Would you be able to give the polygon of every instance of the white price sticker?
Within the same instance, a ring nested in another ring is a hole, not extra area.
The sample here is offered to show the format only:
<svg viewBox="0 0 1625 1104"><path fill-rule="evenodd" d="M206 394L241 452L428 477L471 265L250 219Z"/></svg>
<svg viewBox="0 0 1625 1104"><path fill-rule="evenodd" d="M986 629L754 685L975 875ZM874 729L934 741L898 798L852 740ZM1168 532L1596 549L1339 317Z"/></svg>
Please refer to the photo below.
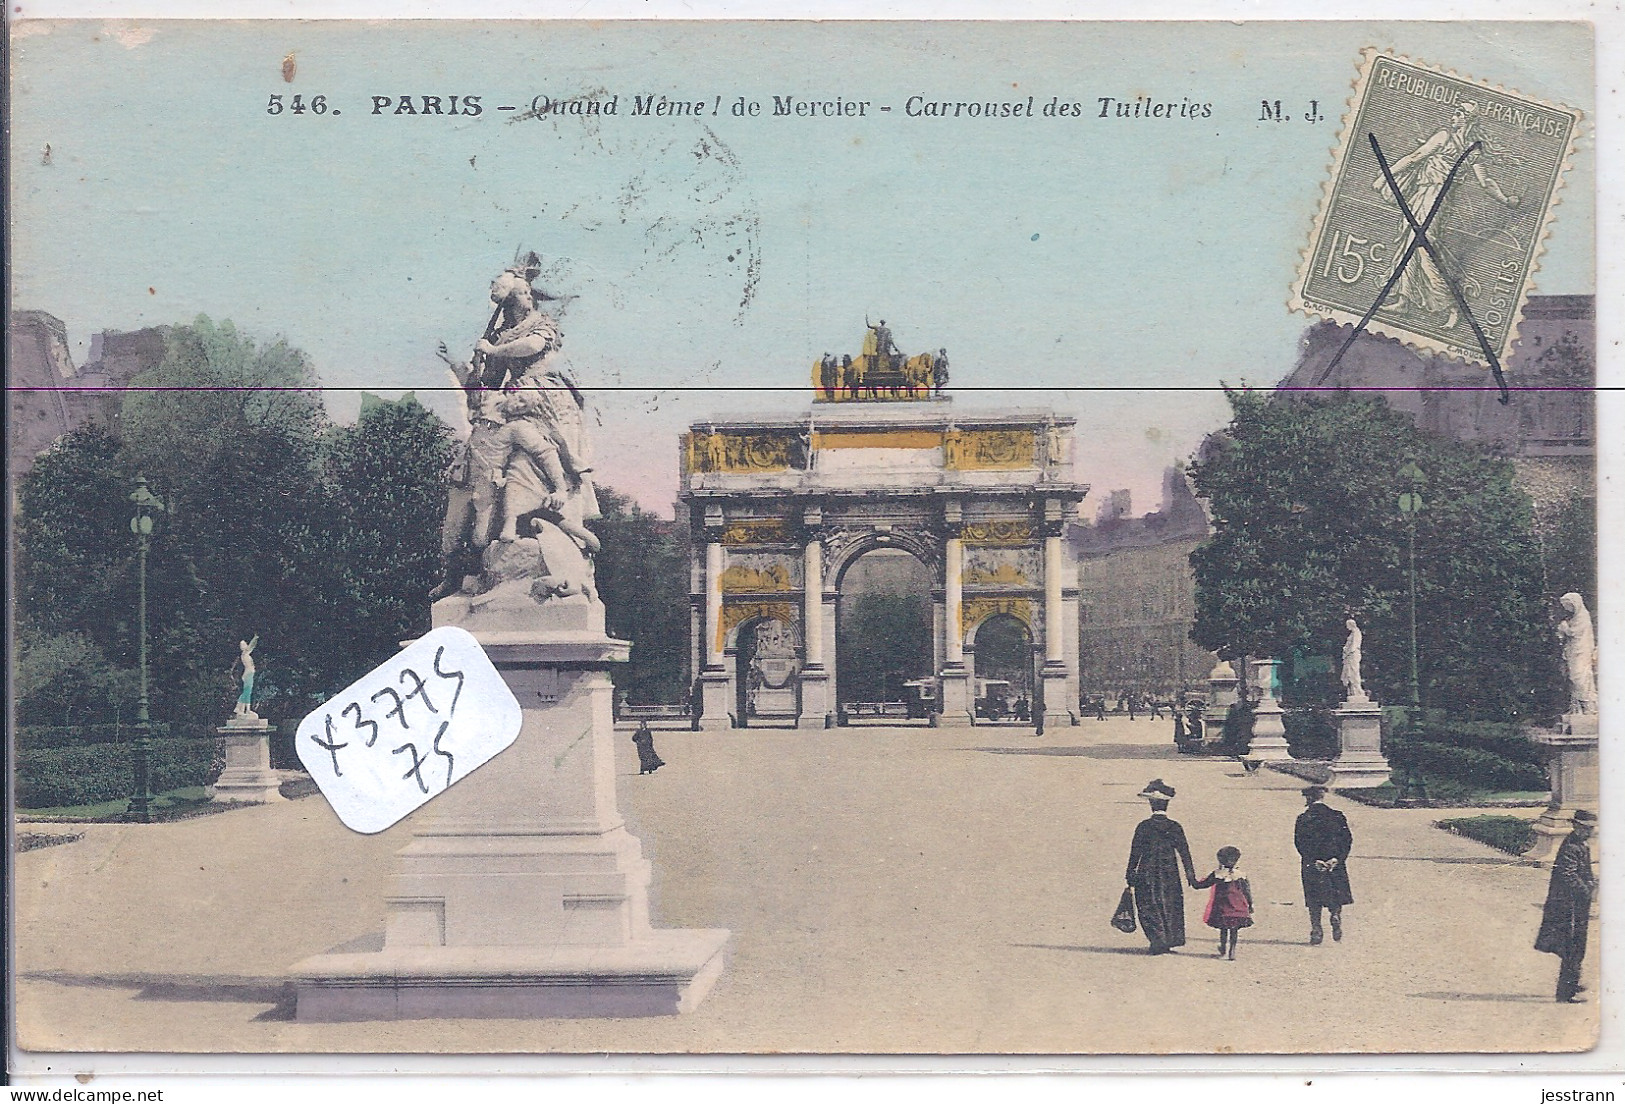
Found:
<svg viewBox="0 0 1625 1104"><path fill-rule="evenodd" d="M387 829L513 744L523 721L519 703L476 639L464 629L448 626L429 632L306 717L299 726L295 740L300 759L343 823L357 832L369 834Z"/></svg>

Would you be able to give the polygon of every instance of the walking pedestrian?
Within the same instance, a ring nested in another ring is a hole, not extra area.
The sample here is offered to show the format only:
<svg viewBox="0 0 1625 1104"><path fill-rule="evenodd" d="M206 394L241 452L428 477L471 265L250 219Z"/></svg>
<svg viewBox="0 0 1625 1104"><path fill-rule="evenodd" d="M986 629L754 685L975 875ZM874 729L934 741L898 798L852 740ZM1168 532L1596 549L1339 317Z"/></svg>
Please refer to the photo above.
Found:
<svg viewBox="0 0 1625 1104"><path fill-rule="evenodd" d="M646 720L642 720L631 738L636 748L640 763L640 775L653 773L665 764L655 752L652 733Z"/></svg>
<svg viewBox="0 0 1625 1104"><path fill-rule="evenodd" d="M1306 802L1306 810L1296 818L1295 844L1301 858L1301 877L1305 903L1310 919L1310 945L1321 945L1324 940L1321 918L1322 909L1329 910L1333 941L1342 939L1341 909L1353 901L1346 861L1352 847L1352 837L1345 814L1322 803L1327 791L1324 786L1312 785L1301 790Z"/></svg>
<svg viewBox="0 0 1625 1104"><path fill-rule="evenodd" d="M1235 846L1226 846L1217 851L1218 866L1214 871L1194 884L1194 888L1213 887L1203 918L1204 922L1219 931L1218 955L1234 961L1238 933L1241 928L1252 925L1253 901L1248 878L1237 869L1241 853Z"/></svg>
<svg viewBox="0 0 1625 1104"><path fill-rule="evenodd" d="M1195 887L1195 877L1190 851L1182 826L1168 817L1166 811L1175 794L1174 788L1156 778L1138 795L1149 802L1151 814L1135 828L1125 879L1133 892L1140 926L1150 944L1149 953L1155 955L1168 953L1186 943L1181 864L1185 874L1184 883Z"/></svg>
<svg viewBox="0 0 1625 1104"><path fill-rule="evenodd" d="M1560 1003L1583 1003L1585 999L1578 994L1586 988L1579 983L1581 966L1587 947L1590 909L1596 886L1588 843L1597 818L1588 810L1577 810L1573 819L1573 828L1561 844L1553 860L1551 876L1540 929L1534 946L1537 951L1559 955L1560 963L1555 1000Z"/></svg>

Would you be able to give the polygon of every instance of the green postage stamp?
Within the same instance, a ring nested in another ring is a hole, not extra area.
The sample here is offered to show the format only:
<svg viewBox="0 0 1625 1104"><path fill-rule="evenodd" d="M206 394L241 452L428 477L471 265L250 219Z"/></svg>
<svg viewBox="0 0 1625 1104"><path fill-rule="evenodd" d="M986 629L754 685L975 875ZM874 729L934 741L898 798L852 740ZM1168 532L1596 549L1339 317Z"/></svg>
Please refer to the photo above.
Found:
<svg viewBox="0 0 1625 1104"><path fill-rule="evenodd" d="M1291 307L1339 321L1356 322L1417 347L1489 366L1505 360L1517 335L1517 323L1530 291L1581 118L1578 111L1375 50L1366 51L1337 148L1334 165L1293 292Z"/></svg>

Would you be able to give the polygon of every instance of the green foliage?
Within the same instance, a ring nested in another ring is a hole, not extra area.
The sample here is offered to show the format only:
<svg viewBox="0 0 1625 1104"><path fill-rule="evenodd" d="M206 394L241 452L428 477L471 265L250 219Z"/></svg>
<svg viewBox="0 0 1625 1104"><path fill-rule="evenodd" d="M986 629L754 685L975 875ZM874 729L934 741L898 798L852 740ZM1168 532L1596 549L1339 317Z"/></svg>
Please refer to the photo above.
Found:
<svg viewBox="0 0 1625 1104"><path fill-rule="evenodd" d="M1581 594L1590 610L1597 611L1597 502L1594 495L1576 494L1561 503L1550 513L1551 523L1544 541L1547 592L1554 597L1573 591Z"/></svg>
<svg viewBox="0 0 1625 1104"><path fill-rule="evenodd" d="M74 725L127 721L133 717L139 692L138 671L111 666L102 650L85 634L73 631L20 641L13 671L12 692L16 707L16 720L21 724L43 724Z"/></svg>
<svg viewBox="0 0 1625 1104"><path fill-rule="evenodd" d="M1283 717L1289 751L1294 758L1305 759L1334 759L1340 752L1340 742L1336 723L1330 712L1324 709L1288 710Z"/></svg>
<svg viewBox="0 0 1625 1104"><path fill-rule="evenodd" d="M1215 535L1191 556L1198 593L1193 640L1230 658L1242 655L1339 654L1347 616L1358 618L1365 633L1364 680L1373 697L1392 702L1409 697L1408 523L1397 507L1398 494L1412 488L1397 472L1409 460L1425 471L1424 508L1416 518L1417 614L1422 695L1426 704L1468 716L1504 718L1547 715L1556 706L1549 623L1529 500L1514 484L1512 466L1468 444L1423 432L1380 400L1346 397L1288 402L1246 392L1230 393L1234 420L1207 456L1192 465L1191 474L1212 512Z"/></svg>
<svg viewBox="0 0 1625 1104"><path fill-rule="evenodd" d="M439 535L449 443L446 429L416 401L371 403L355 426L328 429L306 356L280 341L258 346L227 324L201 320L167 330L164 358L126 398L117 438L98 426L69 434L45 455L20 486L17 534L17 622L29 661L25 720L97 722L128 720L130 672L138 662L136 558L129 497L136 474L144 474L169 509L157 517L147 565L151 709L154 720L212 724L226 716L237 693L236 641L259 634L256 710L276 720L295 718L397 650L399 641L427 628L428 592L438 580Z"/></svg>
<svg viewBox="0 0 1625 1104"><path fill-rule="evenodd" d="M19 809L33 809L90 804L129 796L133 789L133 770L129 745L98 744L89 746L19 751L16 758L16 798ZM154 792L211 784L220 772L215 741L190 739L153 740L149 760L151 786Z"/></svg>
<svg viewBox="0 0 1625 1104"><path fill-rule="evenodd" d="M1512 816L1481 815L1472 817L1448 819L1437 822L1436 827L1476 840L1513 855L1518 855L1528 850L1535 842L1536 834L1532 826L1527 820Z"/></svg>
<svg viewBox="0 0 1625 1104"><path fill-rule="evenodd" d="M602 518L589 524L603 544L595 562L596 578L610 636L632 641L629 663L611 671L617 687L632 704L673 703L684 701L689 685L690 606L688 592L689 548L687 526L646 513L633 500L606 487L596 488Z"/></svg>
<svg viewBox="0 0 1625 1104"><path fill-rule="evenodd" d="M840 612L843 647L839 652L837 679L843 701L872 701L899 700L903 695L903 682L930 673L931 611L927 598L919 595L863 594L844 604Z"/></svg>

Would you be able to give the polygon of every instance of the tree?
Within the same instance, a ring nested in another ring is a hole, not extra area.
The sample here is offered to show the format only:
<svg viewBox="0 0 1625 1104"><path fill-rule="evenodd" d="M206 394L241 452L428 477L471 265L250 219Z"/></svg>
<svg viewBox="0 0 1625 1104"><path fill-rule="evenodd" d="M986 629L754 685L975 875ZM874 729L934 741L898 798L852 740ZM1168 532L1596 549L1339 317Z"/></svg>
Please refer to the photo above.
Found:
<svg viewBox="0 0 1625 1104"><path fill-rule="evenodd" d="M336 690L398 651L400 641L430 630L430 592L440 580L440 529L446 507L446 477L452 450L450 430L412 396L393 402L368 398L355 425L331 430L322 461L328 499L324 519L298 535L297 543L315 542L300 559L310 570L310 578L288 581L311 594L324 615L301 638L303 655L330 657L324 677Z"/></svg>
<svg viewBox="0 0 1625 1104"><path fill-rule="evenodd" d="M417 402L373 403L356 426L328 430L306 356L280 341L257 345L226 322L199 321L168 329L160 365L138 377L114 432L96 426L69 434L41 459L19 488L17 621L21 631L38 640L78 633L89 643L76 651L61 642L37 666L78 657L72 670L83 673L96 655L113 671L137 666L136 579L129 496L136 473L144 474L170 509L158 518L147 570L152 713L155 720L212 726L226 715L237 688L232 673L239 639L260 635L256 709L275 720L293 719L395 651L399 640L427 628L428 592L436 581L448 433Z"/></svg>
<svg viewBox="0 0 1625 1104"><path fill-rule="evenodd" d="M687 526L665 520L641 509L632 499L606 487L596 488L602 518L589 524L603 543L595 564L599 596L605 607L606 627L611 636L632 641L629 664L612 672L615 683L634 704L681 702L688 689L690 614L688 589L689 551Z"/></svg>
<svg viewBox="0 0 1625 1104"><path fill-rule="evenodd" d="M1193 640L1229 659L1244 655L1335 654L1341 646L1344 620L1352 615L1365 631L1365 683L1376 698L1397 703L1408 699L1409 639L1406 523L1397 507L1399 468L1411 459L1428 475L1416 528L1418 644L1423 704L1485 718L1544 715L1554 708L1550 633L1529 498L1515 486L1513 467L1472 445L1421 431L1379 399L1343 398L1287 402L1248 392L1230 392L1234 420L1190 468L1197 490L1210 506L1215 533L1191 555L1198 594Z"/></svg>
<svg viewBox="0 0 1625 1104"><path fill-rule="evenodd" d="M841 613L841 634L844 645L838 656L837 679L843 701L871 701L894 700L903 694L902 682L930 674L931 609L927 597L911 594L869 593L857 595Z"/></svg>

